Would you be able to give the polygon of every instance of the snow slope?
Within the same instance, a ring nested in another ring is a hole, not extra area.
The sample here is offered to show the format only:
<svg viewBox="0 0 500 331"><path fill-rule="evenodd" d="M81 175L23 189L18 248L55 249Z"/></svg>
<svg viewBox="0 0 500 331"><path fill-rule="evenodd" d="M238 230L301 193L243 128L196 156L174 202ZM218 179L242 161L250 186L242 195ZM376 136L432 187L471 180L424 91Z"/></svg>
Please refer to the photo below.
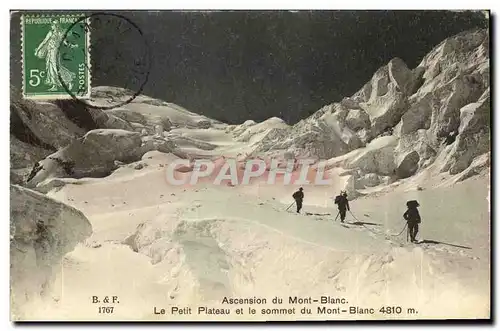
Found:
<svg viewBox="0 0 500 331"><path fill-rule="evenodd" d="M163 180L164 168L159 166L169 158L159 152L142 161L150 165L138 171L130 167L105 179L85 180L48 193L52 197L80 209L88 217L94 230L93 236L65 257L59 279L63 289L57 304L45 306L34 314L37 318L92 320L145 320L220 319L239 320L338 319L391 318L395 316L318 314L315 307L311 315L235 315L224 316L196 315L154 315L154 307L167 309L176 306L196 308L200 306L221 307L222 297L282 297L287 301L289 296L309 297L322 295L347 298L349 306L371 307L402 306L405 310L400 318L462 318L488 317L489 313L489 252L488 177L482 175L448 187L417 191L401 192L396 188L394 192L377 197L363 197L351 202L352 213L359 221L348 215L346 228L334 220L336 215L332 202L314 187L306 187L306 204L302 215L284 211L291 199L284 204L244 187L229 187L208 185L183 188L170 186ZM396 237L389 236L399 232L404 224L401 218L407 199L420 200L423 223L419 238L428 242L418 245L407 244L404 235ZM112 316L96 314L96 305L90 301L89 295L117 295L121 300ZM282 196L291 193L290 188L280 186ZM281 308L287 307L299 309L304 305L283 304ZM406 314L406 309L414 307L419 314ZM256 308L275 308L273 304Z"/></svg>

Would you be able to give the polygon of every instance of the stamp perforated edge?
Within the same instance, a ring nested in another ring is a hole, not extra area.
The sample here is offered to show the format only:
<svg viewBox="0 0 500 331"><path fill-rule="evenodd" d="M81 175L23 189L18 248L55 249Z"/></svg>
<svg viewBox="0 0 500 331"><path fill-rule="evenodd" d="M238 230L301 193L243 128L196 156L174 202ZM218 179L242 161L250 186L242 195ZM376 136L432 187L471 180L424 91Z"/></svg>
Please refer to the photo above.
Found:
<svg viewBox="0 0 500 331"><path fill-rule="evenodd" d="M82 99L86 99L90 98L92 88L91 83L92 79L91 75L92 71L91 56L91 37L90 39L91 30L86 31L86 63L88 72L87 73L87 91L85 95L79 96L73 96L67 92L59 94L35 95L28 95L26 92L25 65L24 54L25 50L24 45L25 36L24 25L25 17L75 17L80 19L85 16L86 25L90 27L90 21L86 15L82 13L80 14L61 14L57 13L45 14L28 13L28 14L23 13L20 20L21 28L21 56L22 96L24 99L39 100L52 100L71 99L75 98Z"/></svg>

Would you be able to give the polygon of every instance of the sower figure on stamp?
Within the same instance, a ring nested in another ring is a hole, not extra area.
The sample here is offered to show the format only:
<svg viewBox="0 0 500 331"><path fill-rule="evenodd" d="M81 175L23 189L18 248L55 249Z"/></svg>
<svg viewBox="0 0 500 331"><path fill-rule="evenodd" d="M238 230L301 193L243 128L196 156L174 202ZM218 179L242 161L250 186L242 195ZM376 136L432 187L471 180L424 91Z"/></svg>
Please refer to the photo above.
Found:
<svg viewBox="0 0 500 331"><path fill-rule="evenodd" d="M62 42L66 46L73 48L77 47L77 45L70 44L64 39L65 33L59 25L57 19L52 22L51 28L43 40L35 50L35 56L41 59L45 59L46 68L45 69L46 75L45 84L53 86L48 91L54 91L62 85L58 76L58 67L59 69L59 73L61 78L71 91L72 87L72 81L76 78L76 74L62 65L59 55L59 48Z"/></svg>
<svg viewBox="0 0 500 331"><path fill-rule="evenodd" d="M350 210L349 203L347 197L347 192L345 191L341 191L340 195L338 195L335 199L335 204L337 204L342 224L344 222L346 215L346 210Z"/></svg>
<svg viewBox="0 0 500 331"><path fill-rule="evenodd" d="M301 208L302 210L302 205L304 197L303 189L302 187L297 191L292 195L292 196L296 203L297 209L297 213L300 213Z"/></svg>
<svg viewBox="0 0 500 331"><path fill-rule="evenodd" d="M421 223L421 219L417 207L419 207L419 203L415 200L411 200L406 203L408 208L406 212L403 215L404 219L407 221L409 234L410 234L411 242L416 242L416 236L418 233L419 228L418 224Z"/></svg>

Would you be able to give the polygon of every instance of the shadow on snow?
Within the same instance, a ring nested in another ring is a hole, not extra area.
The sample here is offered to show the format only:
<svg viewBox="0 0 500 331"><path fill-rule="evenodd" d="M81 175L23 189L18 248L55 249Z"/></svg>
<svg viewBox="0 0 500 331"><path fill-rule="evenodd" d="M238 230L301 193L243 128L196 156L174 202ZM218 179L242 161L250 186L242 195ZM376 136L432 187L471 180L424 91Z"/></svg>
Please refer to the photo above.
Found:
<svg viewBox="0 0 500 331"><path fill-rule="evenodd" d="M425 239L418 242L420 244L438 244L450 246L459 248L468 249L472 249L471 247L459 245L442 242L433 240L432 240Z"/></svg>

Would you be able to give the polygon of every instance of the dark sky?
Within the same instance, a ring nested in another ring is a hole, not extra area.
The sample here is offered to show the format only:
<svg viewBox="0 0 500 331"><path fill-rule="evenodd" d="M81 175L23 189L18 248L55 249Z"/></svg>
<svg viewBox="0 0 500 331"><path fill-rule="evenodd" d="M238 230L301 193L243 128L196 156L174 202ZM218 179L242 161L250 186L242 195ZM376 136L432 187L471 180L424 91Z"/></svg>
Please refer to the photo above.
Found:
<svg viewBox="0 0 500 331"><path fill-rule="evenodd" d="M281 117L290 124L308 116L323 106L353 94L366 83L377 69L396 56L402 58L410 68L414 68L431 49L445 38L465 30L486 26L484 16L478 13L434 11L316 11L290 12L286 11L192 12L121 12L141 29L149 46L152 61L149 79L143 90L145 94L178 104L192 111L230 123L240 123L248 119L261 121L273 116ZM92 33L93 85L111 85L132 88L130 58L142 56L145 49L138 33L122 32L122 27L105 22Z"/></svg>

